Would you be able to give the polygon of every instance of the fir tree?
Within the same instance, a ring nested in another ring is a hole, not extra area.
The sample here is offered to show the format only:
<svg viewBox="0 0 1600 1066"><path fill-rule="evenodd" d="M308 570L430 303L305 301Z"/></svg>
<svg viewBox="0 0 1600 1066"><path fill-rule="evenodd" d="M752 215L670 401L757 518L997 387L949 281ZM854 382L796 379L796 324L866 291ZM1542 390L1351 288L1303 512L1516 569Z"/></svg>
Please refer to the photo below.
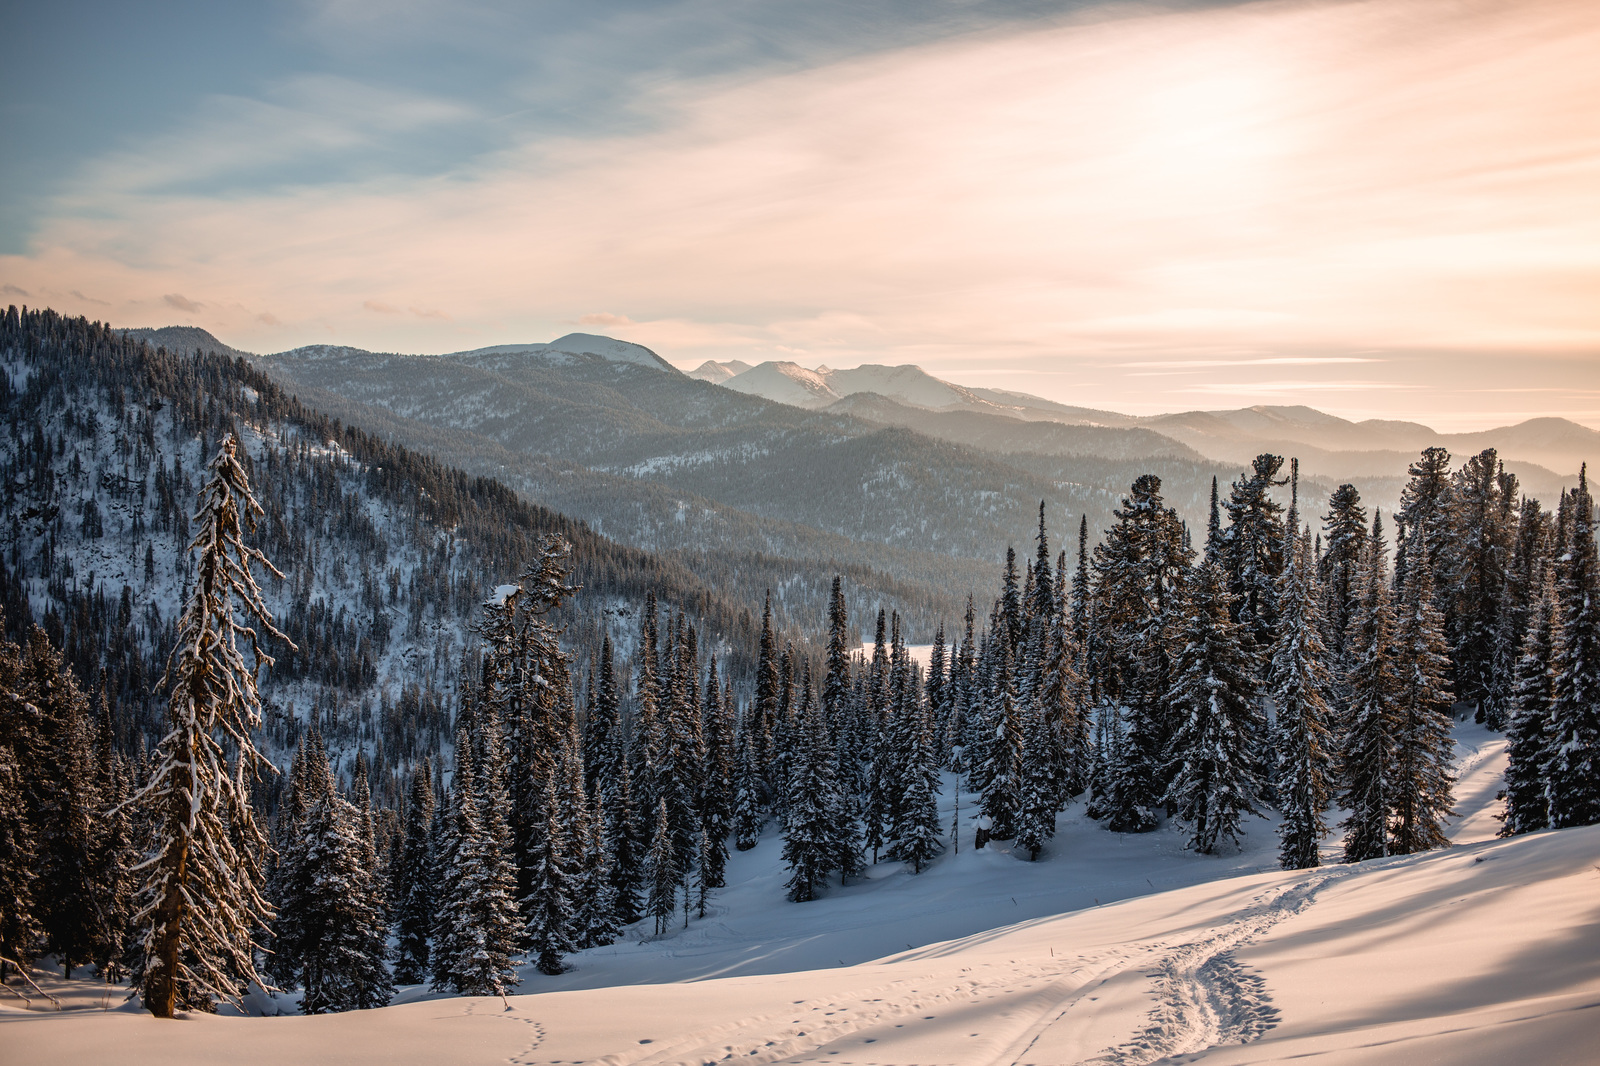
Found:
<svg viewBox="0 0 1600 1066"><path fill-rule="evenodd" d="M547 779L544 786L545 823L534 836L529 858L531 868L530 889L523 903L525 941L539 971L549 976L564 972L563 955L577 948L573 935L575 913L572 870L575 849L557 799L554 781ZM586 821L570 828L581 833L587 829Z"/></svg>
<svg viewBox="0 0 1600 1066"><path fill-rule="evenodd" d="M273 625L251 570L257 564L282 578L262 553L244 542L244 533L263 510L253 495L232 434L224 437L192 523L198 530L189 547L196 557L194 582L178 626L178 638L162 685L169 690L169 731L157 748L157 767L135 801L151 812L156 824L135 920L142 927L142 961L135 983L146 1007L157 1017L171 1018L180 1003L204 1007L218 998L236 1000L249 980L259 980L254 966L255 935L270 919L272 911L260 892L260 857L267 843L256 823L248 789L265 761L252 744L260 719L255 670L273 663L257 643L257 631L236 618L235 598L263 631L294 647ZM241 639L250 643L256 665L247 665L238 645Z"/></svg>
<svg viewBox="0 0 1600 1066"><path fill-rule="evenodd" d="M1323 817L1330 800L1331 738L1330 734L1332 677L1322 639L1322 604L1308 530L1300 536L1280 578L1278 593L1280 632L1273 650L1269 680L1276 709L1276 738L1279 800L1284 818L1279 828L1281 865L1286 869L1305 869L1320 866L1319 841L1329 833Z"/></svg>
<svg viewBox="0 0 1600 1066"><path fill-rule="evenodd" d="M798 903L814 899L817 889L836 864L837 852L834 837L838 823L836 781L832 759L820 715L812 705L810 684L803 686L798 720L801 730L796 739L795 760L790 782L782 857L790 876L787 886L789 899Z"/></svg>
<svg viewBox="0 0 1600 1066"><path fill-rule="evenodd" d="M633 793L629 767L625 760L619 769L620 777L614 789L611 805L605 809L607 820L606 838L609 851L609 875L614 901L613 905L617 922L621 925L631 924L643 917L644 867L647 842Z"/></svg>
<svg viewBox="0 0 1600 1066"><path fill-rule="evenodd" d="M747 707L737 739L732 824L737 851L748 851L756 846L765 825L765 817L760 804L761 781L757 751L759 742L754 732L758 727L753 718L753 710Z"/></svg>
<svg viewBox="0 0 1600 1066"><path fill-rule="evenodd" d="M1258 685L1248 627L1230 619L1232 605L1221 566L1209 561L1196 570L1192 612L1183 633L1175 683L1167 697L1186 713L1173 738L1172 752L1177 768L1165 799L1192 828L1191 846L1205 855L1213 853L1222 840L1236 843L1242 815L1255 812L1254 801L1260 790L1253 743L1263 724L1257 709Z"/></svg>
<svg viewBox="0 0 1600 1066"><path fill-rule="evenodd" d="M1054 834L1058 784L1051 765L1050 750L1053 744L1051 730L1042 706L1034 703L1027 711L1022 735L1023 755L1016 821L1015 846L1019 850L1028 852L1029 861L1035 861L1043 847Z"/></svg>
<svg viewBox="0 0 1600 1066"><path fill-rule="evenodd" d="M518 938L518 911L515 897L516 873L508 857L509 843L503 830L497 834L490 827L504 822L493 813L483 811L485 791L477 782L480 770L475 764L470 736L463 729L456 734L456 769L452 782L450 838L447 842L447 861L441 881L432 955L434 988L470 995L502 995L517 982L511 962Z"/></svg>
<svg viewBox="0 0 1600 1066"><path fill-rule="evenodd" d="M0 637L0 982L5 979L7 966L26 967L33 962L33 952L42 931L38 920L35 897L37 854L25 788L23 761L34 745L38 723L36 706L21 697L21 654L17 645ZM4 634L4 618L0 615L0 635Z"/></svg>
<svg viewBox="0 0 1600 1066"><path fill-rule="evenodd" d="M1553 679L1550 710L1550 758L1546 770L1550 823L1555 829L1600 823L1600 560L1597 556L1594 529L1594 506L1583 468L1577 489L1571 493L1569 529L1558 558L1557 619L1560 634L1552 664Z"/></svg>
<svg viewBox="0 0 1600 1066"><path fill-rule="evenodd" d="M1326 598L1325 614L1329 649L1334 663L1344 663L1345 641L1362 592L1360 573L1368 539L1366 510L1361 506L1359 494L1353 485L1343 484L1333 493L1328 514L1324 518L1324 550L1318 563L1318 573Z"/></svg>
<svg viewBox="0 0 1600 1066"><path fill-rule="evenodd" d="M1023 721L1016 694L1010 649L1002 639L998 641L998 657L992 700L987 716L992 725L992 733L985 744L984 765L979 791L981 812L989 822L991 838L1003 840L1013 839L1016 832L1016 822L1022 799L1023 749Z"/></svg>
<svg viewBox="0 0 1600 1066"><path fill-rule="evenodd" d="M432 831L435 815L435 802L428 762L423 761L415 772L403 822L404 834L396 882L395 900L397 947L393 977L399 984L417 984L427 979L429 971L429 931L435 904L431 858L433 850Z"/></svg>
<svg viewBox="0 0 1600 1066"><path fill-rule="evenodd" d="M1345 862L1355 862L1389 854L1388 822L1393 784L1396 722L1393 708L1400 689L1393 647L1395 632L1393 609L1384 575L1385 544L1382 538L1381 514L1376 514L1363 565L1363 594L1346 639L1349 667L1346 682L1349 694L1341 750L1341 798L1349 814L1343 824Z"/></svg>
<svg viewBox="0 0 1600 1066"><path fill-rule="evenodd" d="M1221 560L1234 601L1234 617L1249 628L1259 649L1269 648L1276 633L1276 606L1274 601L1277 578L1283 566L1284 533L1280 505L1270 498L1270 488L1286 484L1288 480L1276 478L1284 459L1277 455L1264 454L1257 456L1248 475L1233 483L1226 507L1230 523L1222 535Z"/></svg>
<svg viewBox="0 0 1600 1066"><path fill-rule="evenodd" d="M1395 757L1388 798L1393 814L1390 832L1389 854L1410 854L1447 845L1442 820L1452 812L1453 760L1451 697L1448 680L1450 664L1445 641L1443 617L1433 603L1433 581L1426 541L1422 541L1408 565L1406 582L1402 591L1395 646L1396 697L1393 708Z"/></svg>
<svg viewBox="0 0 1600 1066"><path fill-rule="evenodd" d="M1442 553L1444 589L1439 605L1446 617L1450 659L1453 663L1457 697L1476 706L1476 721L1484 722L1492 715L1491 728L1504 729L1503 719L1491 704L1495 643L1515 538L1514 515L1516 477L1505 472L1492 447L1466 461L1453 479L1447 549Z"/></svg>
<svg viewBox="0 0 1600 1066"><path fill-rule="evenodd" d="M1507 735L1507 763L1503 835L1514 835L1549 828L1549 800L1546 790L1546 770L1552 758L1550 711L1553 693L1553 664L1560 633L1556 617L1557 597L1553 569L1547 568L1531 611L1531 617L1516 665Z"/></svg>
<svg viewBox="0 0 1600 1066"><path fill-rule="evenodd" d="M663 936L676 909L677 894L682 882L682 875L678 868L666 803L664 799L657 802L650 848L645 864L646 879L649 889L646 913L654 919L655 936Z"/></svg>

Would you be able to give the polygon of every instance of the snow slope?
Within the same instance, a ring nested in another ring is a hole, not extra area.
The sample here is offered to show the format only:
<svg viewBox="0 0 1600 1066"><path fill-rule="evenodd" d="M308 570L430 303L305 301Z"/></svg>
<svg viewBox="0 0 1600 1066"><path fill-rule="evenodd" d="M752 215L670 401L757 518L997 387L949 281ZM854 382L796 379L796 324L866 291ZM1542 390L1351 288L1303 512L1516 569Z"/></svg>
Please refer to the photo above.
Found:
<svg viewBox="0 0 1600 1066"><path fill-rule="evenodd" d="M1461 734L1462 799L1456 847L1434 853L1291 873L1268 868L1270 825L1256 822L1243 854L1219 860L1175 852L1176 834L1121 838L1068 816L1050 861L1027 865L991 849L951 856L918 878L893 870L811 905L773 904L772 840L734 859L733 882L714 915L660 941L588 951L563 978L526 980L524 988L554 990L508 999L422 998L377 1011L311 1018L197 1018L166 1024L129 1010L37 1013L0 1009L0 1045L9 1061L112 1060L127 1064L221 1061L244 1063L668 1063L1007 1064L1314 1061L1320 1063L1600 1062L1600 926L1596 922L1600 827L1495 840L1493 786L1503 763L1500 740L1468 726ZM1095 890L1109 893L1062 914L1045 909ZM902 934L926 936L892 954L883 946Z"/></svg>

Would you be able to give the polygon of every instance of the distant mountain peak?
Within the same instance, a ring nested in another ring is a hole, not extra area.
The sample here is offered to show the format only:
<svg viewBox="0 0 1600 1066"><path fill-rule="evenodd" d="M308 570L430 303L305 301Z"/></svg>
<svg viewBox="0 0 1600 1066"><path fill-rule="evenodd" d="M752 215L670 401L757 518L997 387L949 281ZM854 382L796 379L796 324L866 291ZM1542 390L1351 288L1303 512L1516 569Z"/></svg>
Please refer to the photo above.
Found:
<svg viewBox="0 0 1600 1066"><path fill-rule="evenodd" d="M637 365L673 374L681 374L678 370L652 350L642 345L600 335L573 332L546 343L503 344L449 354L455 357L473 357L495 355L562 353L573 355L591 355L612 363Z"/></svg>

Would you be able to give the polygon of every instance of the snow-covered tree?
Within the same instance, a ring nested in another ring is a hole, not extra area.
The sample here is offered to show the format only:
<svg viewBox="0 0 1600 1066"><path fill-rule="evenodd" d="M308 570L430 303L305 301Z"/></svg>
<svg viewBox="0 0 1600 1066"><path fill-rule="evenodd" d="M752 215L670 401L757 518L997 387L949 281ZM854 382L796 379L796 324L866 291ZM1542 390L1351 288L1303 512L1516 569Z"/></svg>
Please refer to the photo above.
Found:
<svg viewBox="0 0 1600 1066"><path fill-rule="evenodd" d="M1550 722L1553 682L1552 666L1560 633L1556 616L1557 597L1553 569L1546 569L1530 613L1530 620L1516 665L1507 733L1506 791L1503 834L1507 836L1549 828L1549 799L1547 793L1547 769L1552 756Z"/></svg>
<svg viewBox="0 0 1600 1066"><path fill-rule="evenodd" d="M1394 709L1400 686L1394 651L1395 625L1393 607L1384 573L1386 547L1382 538L1381 514L1375 514L1361 573L1363 592L1346 638L1348 706L1345 710L1340 755L1341 800L1349 813L1343 824L1345 862L1354 862L1389 854L1388 825L1393 784L1396 727Z"/></svg>
<svg viewBox="0 0 1600 1066"><path fill-rule="evenodd" d="M426 980L429 972L429 934L435 903L432 862L432 831L435 815L435 802L429 765L424 760L415 772L403 821L403 836L397 868L394 908L397 943L394 970L394 979L401 984L416 984Z"/></svg>
<svg viewBox="0 0 1600 1066"><path fill-rule="evenodd" d="M1330 729L1332 677L1321 635L1323 598L1317 583L1309 530L1300 535L1280 577L1277 598L1279 610L1279 635L1272 651L1269 680L1274 702L1278 797L1284 818L1279 828L1281 865L1286 869L1303 869L1319 866L1319 841L1329 833L1323 816L1329 805L1332 758Z"/></svg>
<svg viewBox="0 0 1600 1066"><path fill-rule="evenodd" d="M1397 618L1394 660L1397 686L1392 712L1394 721L1394 764L1388 792L1392 814L1389 854L1410 854L1447 845L1442 820L1452 812L1453 765L1452 700L1447 676L1450 668L1442 613L1434 606L1433 575L1425 542L1408 545L1408 553L1415 546L1415 556L1409 560Z"/></svg>
<svg viewBox="0 0 1600 1066"><path fill-rule="evenodd" d="M1185 714L1172 739L1172 758L1177 767L1164 800L1192 827L1191 846L1202 853L1212 854L1223 840L1236 843L1242 815L1254 812L1261 785L1256 773L1256 741L1264 727L1258 708L1259 688L1248 626L1231 620L1231 598L1221 566L1209 560L1195 570L1191 615L1181 634L1182 647L1177 656L1175 682L1167 698Z"/></svg>
<svg viewBox="0 0 1600 1066"><path fill-rule="evenodd" d="M135 987L154 1016L170 1019L179 1005L205 1006L217 999L236 1000L257 976L254 959L257 931L264 929L273 912L261 893L260 861L267 842L256 822L249 788L266 762L253 744L260 717L255 671L273 661L258 644L258 630L237 616L235 601L262 631L292 646L273 624L251 569L256 565L282 577L261 552L243 539L263 509L254 497L233 435L224 436L193 519L194 583L178 624L177 640L162 685L168 692L169 731L158 746L151 779L134 799L153 819L152 850L138 869L144 874L135 921L142 927L142 960ZM240 642L249 643L255 663L247 663Z"/></svg>
<svg viewBox="0 0 1600 1066"><path fill-rule="evenodd" d="M1569 530L1558 556L1557 619L1560 633L1552 665L1553 677L1550 711L1550 758L1546 769L1550 822L1554 829L1600 823L1600 559L1596 553L1593 500L1588 487L1585 468L1580 473L1578 488L1571 493Z"/></svg>

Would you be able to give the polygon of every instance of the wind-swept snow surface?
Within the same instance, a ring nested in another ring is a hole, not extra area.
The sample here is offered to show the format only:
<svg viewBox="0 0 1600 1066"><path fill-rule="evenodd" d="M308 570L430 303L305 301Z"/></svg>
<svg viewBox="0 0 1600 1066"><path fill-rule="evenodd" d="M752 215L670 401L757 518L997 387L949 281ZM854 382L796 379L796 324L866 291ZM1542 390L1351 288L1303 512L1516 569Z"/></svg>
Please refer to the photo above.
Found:
<svg viewBox="0 0 1600 1066"><path fill-rule="evenodd" d="M1600 1060L1600 826L1494 840L1492 782L1501 767L1499 738L1469 727L1461 735L1463 817L1456 823L1457 846L1438 852L1295 872L1254 869L1272 850L1268 823L1249 824L1246 852L1224 862L1168 851L1178 833L1119 838L1068 814L1050 860L1028 865L991 849L950 856L918 878L895 871L812 904L758 906L754 893L781 895L767 842L737 858L717 913L673 937L579 954L575 972L552 980L529 975L523 989L555 991L496 999L424 999L375 1011L302 1018L196 1018L167 1024L133 1012L0 1013L0 1044L8 1061L115 1061L135 1066L147 1063L515 1063L520 1064L835 1063L841 1066L1075 1064L1218 1063L1588 1063ZM852 947L881 947L886 937L964 927L971 933L862 963ZM1125 898L1007 924L1008 916L1074 897L1086 887ZM1160 882L1202 882L1154 893Z"/></svg>

